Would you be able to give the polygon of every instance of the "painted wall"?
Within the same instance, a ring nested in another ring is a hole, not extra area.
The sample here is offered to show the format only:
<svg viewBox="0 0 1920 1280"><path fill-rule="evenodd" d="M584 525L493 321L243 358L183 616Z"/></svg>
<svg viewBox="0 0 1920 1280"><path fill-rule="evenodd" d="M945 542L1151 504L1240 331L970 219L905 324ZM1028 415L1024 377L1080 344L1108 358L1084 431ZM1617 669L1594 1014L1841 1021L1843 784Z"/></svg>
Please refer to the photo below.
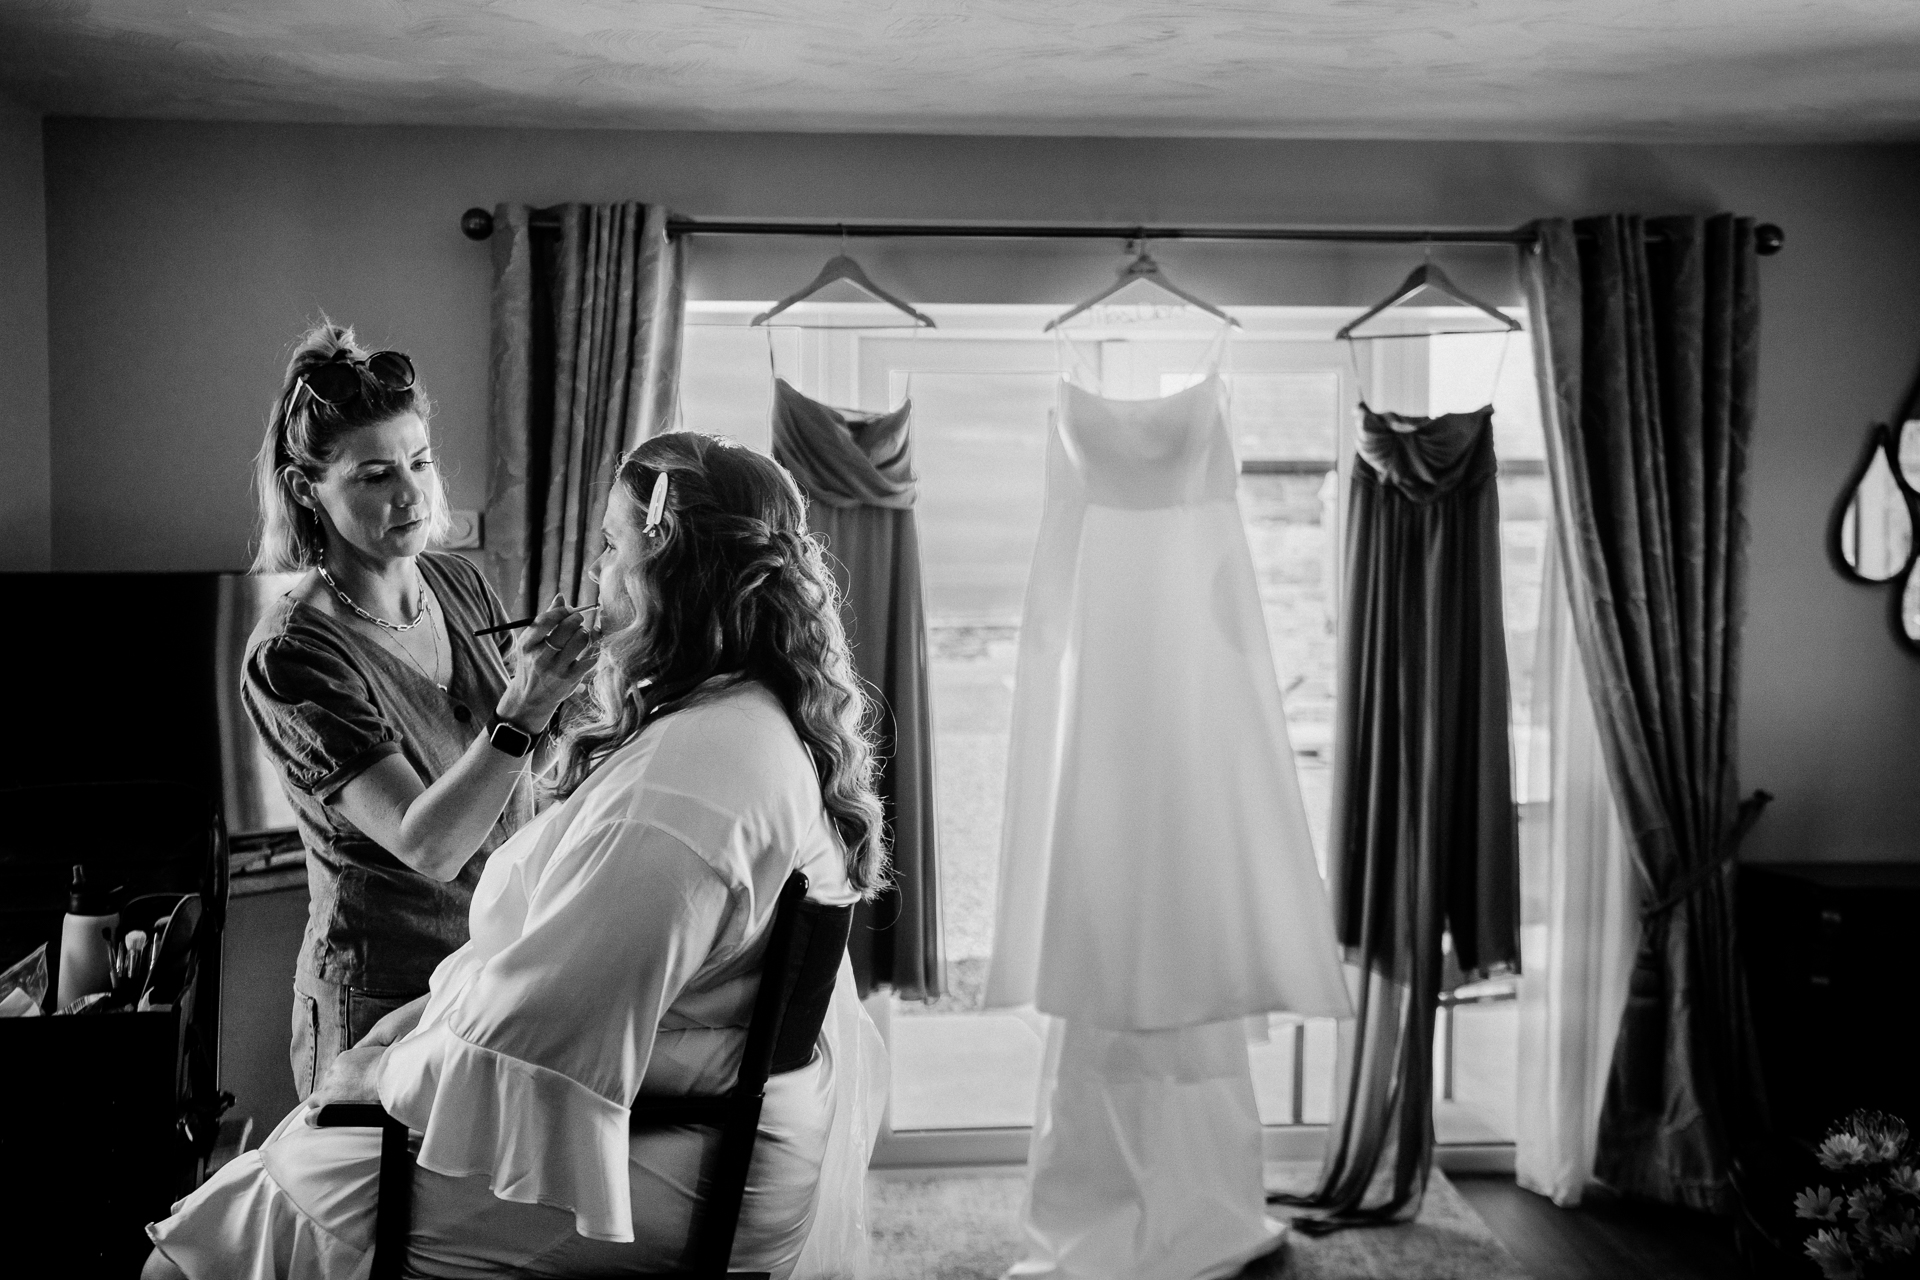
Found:
<svg viewBox="0 0 1920 1280"><path fill-rule="evenodd" d="M1920 857L1920 665L1890 642L1882 593L1841 582L1823 558L1822 528L1867 423L1889 414L1920 352L1920 149L1041 139L690 134L222 125L60 119L47 122L55 565L67 568L231 568L245 563L251 519L246 469L290 343L322 310L414 355L439 406L436 425L456 504L478 506L484 494L489 252L458 234L457 215L470 204L647 198L696 216L1505 227L1541 215L1738 210L1785 226L1787 251L1766 262L1762 408L1753 466L1752 589L1743 690L1743 780L1779 796L1748 847L1754 859L1908 859ZM1116 245L894 245L860 250L871 271L909 297L934 301L1047 301L1086 295L1112 277ZM1159 256L1185 283L1225 302L1361 303L1383 292L1409 265L1406 249L1166 246ZM827 247L817 242L705 243L695 245L694 296L771 297L805 283ZM1517 296L1510 251L1445 250L1447 264L1495 296Z"/></svg>
<svg viewBox="0 0 1920 1280"><path fill-rule="evenodd" d="M46 570L51 564L50 420L49 416L46 221L41 119L39 113L0 98L0 241L5 247L0 252L0 570Z"/></svg>

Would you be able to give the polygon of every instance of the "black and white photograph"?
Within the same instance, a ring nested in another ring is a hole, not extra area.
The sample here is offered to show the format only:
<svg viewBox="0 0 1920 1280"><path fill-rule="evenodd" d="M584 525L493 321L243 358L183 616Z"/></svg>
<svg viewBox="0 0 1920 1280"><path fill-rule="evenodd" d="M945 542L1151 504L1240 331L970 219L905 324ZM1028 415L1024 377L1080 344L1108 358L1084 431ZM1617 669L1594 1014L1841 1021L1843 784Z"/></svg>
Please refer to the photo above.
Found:
<svg viewBox="0 0 1920 1280"><path fill-rule="evenodd" d="M39 1280L1899 1280L1920 1270L1920 3L1868 0L0 0L0 1275Z"/></svg>

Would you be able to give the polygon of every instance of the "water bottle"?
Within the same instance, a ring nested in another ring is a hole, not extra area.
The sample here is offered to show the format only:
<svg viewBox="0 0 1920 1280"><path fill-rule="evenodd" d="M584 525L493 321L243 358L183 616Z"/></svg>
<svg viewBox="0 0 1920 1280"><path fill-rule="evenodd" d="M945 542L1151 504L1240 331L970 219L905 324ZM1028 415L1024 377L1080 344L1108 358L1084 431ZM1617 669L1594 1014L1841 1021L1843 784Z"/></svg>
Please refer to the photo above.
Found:
<svg viewBox="0 0 1920 1280"><path fill-rule="evenodd" d="M63 919L58 972L56 1008L62 1008L83 996L111 990L110 956L113 936L120 918L113 900L113 891L89 884L83 865L73 865L68 911Z"/></svg>

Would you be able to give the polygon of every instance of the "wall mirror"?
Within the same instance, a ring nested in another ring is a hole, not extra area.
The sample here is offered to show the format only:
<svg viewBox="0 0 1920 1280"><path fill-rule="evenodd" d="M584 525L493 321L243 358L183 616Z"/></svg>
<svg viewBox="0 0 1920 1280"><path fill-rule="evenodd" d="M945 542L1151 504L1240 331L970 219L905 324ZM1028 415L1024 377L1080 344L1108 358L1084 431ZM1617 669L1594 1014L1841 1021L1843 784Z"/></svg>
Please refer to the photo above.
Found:
<svg viewBox="0 0 1920 1280"><path fill-rule="evenodd" d="M1920 574L1915 574L1916 526L1920 524L1920 417L1910 410L1896 419L1896 426L1876 425L1869 430L1866 447L1842 494L1833 519L1830 550L1841 573L1856 582L1886 586L1889 591L1889 608L1896 637L1911 650L1920 654Z"/></svg>

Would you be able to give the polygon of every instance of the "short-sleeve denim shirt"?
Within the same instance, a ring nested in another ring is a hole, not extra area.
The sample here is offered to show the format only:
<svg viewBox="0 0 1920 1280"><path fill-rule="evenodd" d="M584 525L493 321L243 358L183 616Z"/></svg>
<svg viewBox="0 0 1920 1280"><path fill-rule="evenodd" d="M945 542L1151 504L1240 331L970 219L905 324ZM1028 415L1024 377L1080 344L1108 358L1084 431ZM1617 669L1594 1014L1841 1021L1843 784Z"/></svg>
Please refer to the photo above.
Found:
<svg viewBox="0 0 1920 1280"><path fill-rule="evenodd" d="M306 849L310 900L308 924L296 967L304 975L378 992L422 993L437 962L467 941L470 898L490 852L532 817L532 788L523 776L482 847L451 883L441 883L409 867L360 831L331 803L345 785L385 755L402 754L428 786L442 776L493 723L493 711L507 684L511 636L475 639L473 632L505 619L497 599L478 570L456 555L424 552L416 563L442 612L452 651L452 676L443 690L392 646L286 595L269 606L248 642L242 686L243 704L280 771Z"/></svg>

